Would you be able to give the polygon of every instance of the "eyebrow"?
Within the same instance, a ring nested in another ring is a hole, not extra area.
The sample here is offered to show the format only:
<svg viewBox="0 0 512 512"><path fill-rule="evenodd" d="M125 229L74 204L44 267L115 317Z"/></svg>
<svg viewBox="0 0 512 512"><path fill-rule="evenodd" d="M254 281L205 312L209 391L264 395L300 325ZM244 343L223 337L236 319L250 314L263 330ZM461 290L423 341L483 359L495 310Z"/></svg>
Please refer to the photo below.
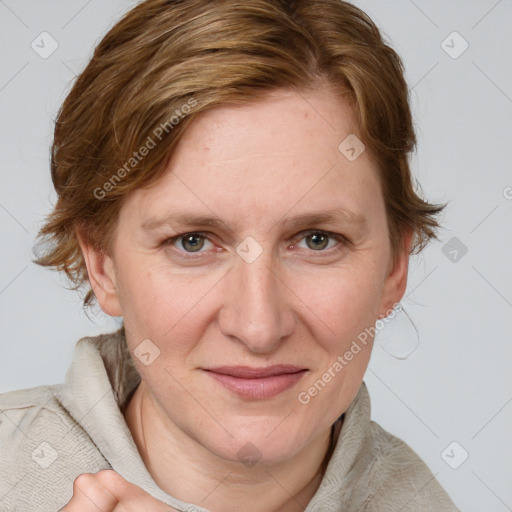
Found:
<svg viewBox="0 0 512 512"><path fill-rule="evenodd" d="M310 213L306 213L280 220L275 223L273 227L280 222L288 228L296 229L308 225L312 226L322 224L348 224L353 225L359 228L365 228L367 225L367 219L364 215L345 209L331 209ZM147 231L152 231L166 225L173 226L201 228L204 227L223 229L232 234L233 230L223 221L216 217L191 214L179 213L177 214L169 214L159 215L149 218L141 224L142 228Z"/></svg>

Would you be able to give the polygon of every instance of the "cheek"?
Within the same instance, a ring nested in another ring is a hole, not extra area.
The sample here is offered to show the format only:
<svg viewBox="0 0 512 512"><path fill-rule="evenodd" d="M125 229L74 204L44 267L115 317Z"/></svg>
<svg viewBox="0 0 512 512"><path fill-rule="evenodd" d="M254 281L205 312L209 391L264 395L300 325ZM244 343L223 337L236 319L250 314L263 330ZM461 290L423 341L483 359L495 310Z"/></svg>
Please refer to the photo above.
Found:
<svg viewBox="0 0 512 512"><path fill-rule="evenodd" d="M121 268L118 290L126 330L134 343L139 339L154 339L162 351L180 351L194 341L208 314L205 308L208 293L215 285L221 276L216 274L187 275L169 271L156 265L151 266L149 257L143 260L131 259L120 263ZM172 344L167 342L172 339Z"/></svg>
<svg viewBox="0 0 512 512"><path fill-rule="evenodd" d="M382 279L378 267L374 265L353 265L327 272L319 273L314 277L297 276L291 287L302 300L305 305L303 314L308 317L307 325L318 325L318 330L315 334L315 339L329 351L340 350L366 328L375 324L382 285Z"/></svg>
<svg viewBox="0 0 512 512"><path fill-rule="evenodd" d="M316 346L321 348L322 353L314 372L301 386L297 398L299 411L307 417L323 417L325 426L330 424L349 407L361 384L370 359L373 343L372 337L381 287L381 278L377 266L366 265L359 268L355 266L341 270L316 280L316 286L298 285L298 295L305 297L308 308L304 314L309 317L304 321L310 326L316 326L312 332L312 337Z"/></svg>

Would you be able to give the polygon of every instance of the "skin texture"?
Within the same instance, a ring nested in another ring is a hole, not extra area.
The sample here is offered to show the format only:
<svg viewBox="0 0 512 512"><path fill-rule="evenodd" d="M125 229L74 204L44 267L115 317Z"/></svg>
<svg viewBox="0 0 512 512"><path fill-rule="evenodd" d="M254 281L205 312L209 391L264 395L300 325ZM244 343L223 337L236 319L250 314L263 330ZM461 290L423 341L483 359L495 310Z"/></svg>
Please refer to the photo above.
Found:
<svg viewBox="0 0 512 512"><path fill-rule="evenodd" d="M147 338L161 353L148 367L133 357L142 379L124 415L143 460L158 485L173 496L215 511L234 511L250 502L252 511L302 511L321 484L331 425L346 411L360 387L371 353L371 341L306 404L300 403L297 395L311 387L350 347L354 339L401 299L405 291L411 234L406 234L400 256L393 263L383 196L374 164L365 151L352 162L337 147L354 129L352 113L347 103L326 88L311 92L279 91L252 105L222 107L204 113L189 128L170 161L164 177L154 186L133 192L122 206L111 255L98 252L81 239L92 287L104 313L124 318L128 344L132 352ZM220 385L203 369L223 365L266 366L292 363L308 370L295 386L269 399L242 399ZM178 213L215 217L224 221L218 226L181 225L174 222L146 231L142 223ZM288 224L285 219L326 210L347 211L364 218L364 223L346 221ZM254 255L257 247L263 252L250 263L236 252L240 245ZM194 251L184 237L169 241L172 237L199 232L205 236L191 239L200 250ZM238 452L243 449L258 462L254 465L244 464ZM348 241L316 233L308 235L305 230L324 231L344 236ZM250 236L258 245L243 245Z"/></svg>

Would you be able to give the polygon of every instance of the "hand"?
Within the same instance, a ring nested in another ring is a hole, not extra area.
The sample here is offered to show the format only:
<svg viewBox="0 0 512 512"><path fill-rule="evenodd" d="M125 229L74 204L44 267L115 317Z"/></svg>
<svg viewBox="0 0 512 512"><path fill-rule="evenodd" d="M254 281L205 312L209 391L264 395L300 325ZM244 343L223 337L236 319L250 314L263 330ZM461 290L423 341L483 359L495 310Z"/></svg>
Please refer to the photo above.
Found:
<svg viewBox="0 0 512 512"><path fill-rule="evenodd" d="M176 510L154 498L138 486L129 482L113 470L102 470L95 474L85 473L76 478L73 485L73 497L60 512L138 512L142 511L153 512L176 512Z"/></svg>

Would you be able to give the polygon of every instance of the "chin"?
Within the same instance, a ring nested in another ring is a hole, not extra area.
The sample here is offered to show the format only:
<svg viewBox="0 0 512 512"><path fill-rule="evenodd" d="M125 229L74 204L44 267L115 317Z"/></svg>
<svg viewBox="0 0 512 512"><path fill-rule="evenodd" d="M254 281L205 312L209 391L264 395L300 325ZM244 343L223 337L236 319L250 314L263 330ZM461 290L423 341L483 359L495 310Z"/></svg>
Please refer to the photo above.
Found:
<svg viewBox="0 0 512 512"><path fill-rule="evenodd" d="M278 420L272 417L272 423L267 419L264 423L252 421L251 427L239 428L235 425L223 424L227 431L233 433L233 438L222 429L221 437L226 443L219 443L219 437L202 443L205 447L220 457L228 461L237 463L241 462L248 467L252 467L256 465L274 465L289 459L301 451L308 440L304 435L303 429L299 429L294 432L289 431L290 425L279 425L282 418Z"/></svg>

